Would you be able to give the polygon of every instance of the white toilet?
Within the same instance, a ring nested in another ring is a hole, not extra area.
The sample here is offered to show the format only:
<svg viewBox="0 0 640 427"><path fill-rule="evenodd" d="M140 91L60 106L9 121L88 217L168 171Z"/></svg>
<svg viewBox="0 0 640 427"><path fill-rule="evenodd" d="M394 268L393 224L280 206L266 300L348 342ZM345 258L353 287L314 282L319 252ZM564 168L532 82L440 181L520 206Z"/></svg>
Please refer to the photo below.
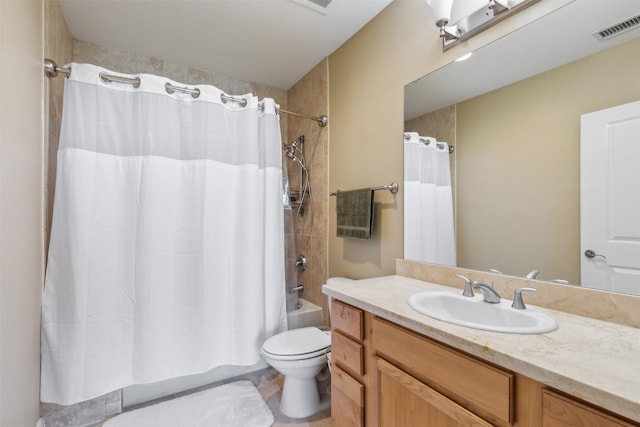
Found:
<svg viewBox="0 0 640 427"><path fill-rule="evenodd" d="M327 366L327 358L326 353L330 349L331 339L329 331L323 331L316 327L306 327L282 332L266 340L262 347L262 353L268 364L285 376L280 407L281 412L291 418L305 418L330 407L330 400L321 401L316 380L316 376Z"/></svg>

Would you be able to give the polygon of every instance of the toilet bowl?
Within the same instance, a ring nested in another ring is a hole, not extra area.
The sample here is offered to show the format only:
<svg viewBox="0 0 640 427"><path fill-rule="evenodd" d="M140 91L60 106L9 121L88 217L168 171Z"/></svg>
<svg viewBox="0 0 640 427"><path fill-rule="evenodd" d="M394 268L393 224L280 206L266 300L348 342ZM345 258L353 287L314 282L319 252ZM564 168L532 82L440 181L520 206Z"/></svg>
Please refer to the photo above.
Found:
<svg viewBox="0 0 640 427"><path fill-rule="evenodd" d="M270 338L262 345L262 353L267 363L279 372L285 376L280 407L281 412L291 418L302 418L310 416L329 407L330 401L321 401L317 386L316 377L323 368L327 367L327 359L326 354L330 347L331 340L329 331L323 331L316 327L307 327L285 331Z"/></svg>

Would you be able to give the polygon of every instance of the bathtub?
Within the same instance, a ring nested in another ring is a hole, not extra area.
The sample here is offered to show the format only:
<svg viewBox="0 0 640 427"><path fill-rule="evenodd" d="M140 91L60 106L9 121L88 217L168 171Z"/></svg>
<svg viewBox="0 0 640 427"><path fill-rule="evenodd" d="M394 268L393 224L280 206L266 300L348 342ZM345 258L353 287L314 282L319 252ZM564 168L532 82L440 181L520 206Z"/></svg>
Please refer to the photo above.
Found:
<svg viewBox="0 0 640 427"><path fill-rule="evenodd" d="M133 385L122 389L122 404L123 408L136 405L191 389L218 382L266 368L270 366L262 359L257 364L250 366L222 366L201 374L180 377L149 384ZM300 309L287 313L289 329L294 329L311 326L323 326L322 308L300 298Z"/></svg>
<svg viewBox="0 0 640 427"><path fill-rule="evenodd" d="M297 310L287 313L288 327L290 330L304 327L315 326L319 327L324 325L322 308L307 301L299 297L300 306Z"/></svg>

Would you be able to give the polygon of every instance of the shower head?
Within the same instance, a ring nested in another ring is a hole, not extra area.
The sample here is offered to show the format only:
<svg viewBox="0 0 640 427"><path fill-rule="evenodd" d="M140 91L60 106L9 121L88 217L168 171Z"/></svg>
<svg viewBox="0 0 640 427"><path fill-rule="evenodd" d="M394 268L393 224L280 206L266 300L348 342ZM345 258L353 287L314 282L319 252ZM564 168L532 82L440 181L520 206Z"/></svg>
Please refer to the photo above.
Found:
<svg viewBox="0 0 640 427"><path fill-rule="evenodd" d="M291 143L285 144L283 142L283 150L298 149L298 144L303 144L305 139L304 135L302 135L297 138L290 142Z"/></svg>
<svg viewBox="0 0 640 427"><path fill-rule="evenodd" d="M286 150L290 150L297 149L297 146L300 141L299 137L298 139L296 139L287 144L284 144L283 142L283 149Z"/></svg>
<svg viewBox="0 0 640 427"><path fill-rule="evenodd" d="M295 161L300 164L302 168L306 170L303 151L304 139L306 138L302 135L287 144L282 143L283 150L285 151L285 155L290 159ZM299 158L296 154L296 150L299 154Z"/></svg>

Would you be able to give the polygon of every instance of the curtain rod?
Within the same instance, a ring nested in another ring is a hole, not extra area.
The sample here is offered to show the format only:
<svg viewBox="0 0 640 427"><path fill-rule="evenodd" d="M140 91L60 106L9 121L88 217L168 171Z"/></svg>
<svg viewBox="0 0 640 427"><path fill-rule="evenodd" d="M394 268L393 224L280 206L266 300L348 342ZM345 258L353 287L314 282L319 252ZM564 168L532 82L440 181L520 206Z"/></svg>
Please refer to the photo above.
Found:
<svg viewBox="0 0 640 427"><path fill-rule="evenodd" d="M391 192L392 194L396 194L398 191L398 183L396 182L392 182L391 184L387 185L379 186L375 187L371 187L368 189L374 191L381 190L387 190ZM335 192L330 192L329 195L332 196L336 196L338 192L342 191L343 190L338 190Z"/></svg>
<svg viewBox="0 0 640 427"><path fill-rule="evenodd" d="M303 114L294 112L292 112L278 108L278 112L296 116L297 116L313 120L317 122L320 127L324 127L326 126L328 122L328 118L326 115L322 115L318 117Z"/></svg>
<svg viewBox="0 0 640 427"><path fill-rule="evenodd" d="M68 77L71 73L71 69L58 66L52 59L45 58L44 63L45 75L50 78L57 77L60 73L64 74ZM99 77L106 83L116 82L133 85L136 88L140 86L140 77L131 78L112 75L102 72ZM325 114L318 117L285 110L278 107L276 109L277 112L301 117L316 121L320 127L325 127L328 122L328 118ZM196 88L192 89L187 87L181 87L166 83L165 90L170 94L176 91L190 94L193 98L197 98L200 94L200 90ZM243 107L247 104L246 99L221 94L221 99L224 104L229 101L236 102ZM264 104L260 104L262 109Z"/></svg>
<svg viewBox="0 0 640 427"><path fill-rule="evenodd" d="M431 142L427 139L423 137L419 137L420 142L427 146L429 146ZM449 144L448 149L448 150L450 154L454 152L455 151L455 147ZM437 149L438 148L442 149L446 146L442 143L436 142ZM409 141L411 138L405 131L404 138L405 141Z"/></svg>

